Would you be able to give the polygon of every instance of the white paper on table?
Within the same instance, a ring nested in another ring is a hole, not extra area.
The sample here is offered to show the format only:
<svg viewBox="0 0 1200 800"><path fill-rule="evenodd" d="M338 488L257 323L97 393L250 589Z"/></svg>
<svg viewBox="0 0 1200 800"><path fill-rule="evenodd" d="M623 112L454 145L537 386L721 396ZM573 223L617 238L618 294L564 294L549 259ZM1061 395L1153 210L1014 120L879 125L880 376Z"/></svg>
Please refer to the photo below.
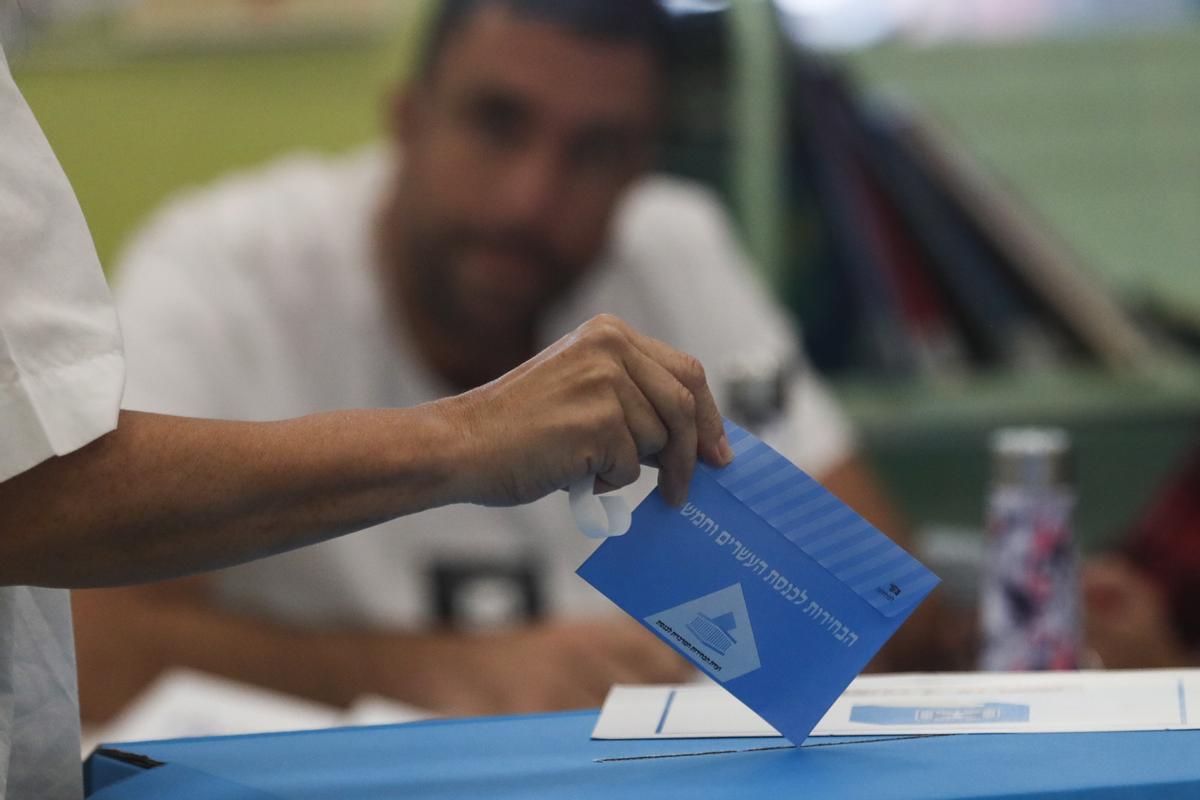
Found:
<svg viewBox="0 0 1200 800"><path fill-rule="evenodd" d="M812 731L811 736L1085 732L1200 729L1200 669L1015 673L959 673L867 675L856 678ZM597 739L710 738L779 736L770 726L721 687L709 684L678 686L616 686L610 691L592 736Z"/></svg>

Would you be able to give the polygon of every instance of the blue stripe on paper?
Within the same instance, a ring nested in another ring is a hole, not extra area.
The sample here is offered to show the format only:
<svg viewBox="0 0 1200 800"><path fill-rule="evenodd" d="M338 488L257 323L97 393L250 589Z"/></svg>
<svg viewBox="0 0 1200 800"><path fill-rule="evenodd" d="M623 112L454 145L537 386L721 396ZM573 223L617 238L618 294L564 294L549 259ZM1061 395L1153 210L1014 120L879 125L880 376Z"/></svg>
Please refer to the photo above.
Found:
<svg viewBox="0 0 1200 800"><path fill-rule="evenodd" d="M726 422L726 431L736 459L729 467L717 471L705 467L719 484L800 549L852 588L871 605L889 616L907 608L939 580L924 566L787 459L734 424Z"/></svg>

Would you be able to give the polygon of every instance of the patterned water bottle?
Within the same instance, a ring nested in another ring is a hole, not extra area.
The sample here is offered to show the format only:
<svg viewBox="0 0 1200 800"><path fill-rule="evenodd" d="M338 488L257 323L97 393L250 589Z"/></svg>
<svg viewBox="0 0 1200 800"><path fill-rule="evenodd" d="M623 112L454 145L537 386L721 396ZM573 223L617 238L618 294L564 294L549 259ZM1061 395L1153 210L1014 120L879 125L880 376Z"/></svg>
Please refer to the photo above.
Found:
<svg viewBox="0 0 1200 800"><path fill-rule="evenodd" d="M987 514L987 556L980 598L982 645L980 668L989 671L1049 670L1077 669L1079 665L1082 643L1079 606L1078 558L1072 534L1072 518L1076 500L1071 478L1071 449L1068 435L1059 429L1013 428L997 431L992 439L993 476Z"/></svg>

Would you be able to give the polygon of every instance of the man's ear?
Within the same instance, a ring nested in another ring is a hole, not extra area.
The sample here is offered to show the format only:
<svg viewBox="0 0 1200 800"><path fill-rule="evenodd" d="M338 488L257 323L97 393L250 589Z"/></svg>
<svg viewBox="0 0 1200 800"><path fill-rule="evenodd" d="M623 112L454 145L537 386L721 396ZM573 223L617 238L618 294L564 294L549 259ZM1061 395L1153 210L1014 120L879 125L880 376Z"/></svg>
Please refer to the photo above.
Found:
<svg viewBox="0 0 1200 800"><path fill-rule="evenodd" d="M388 101L388 117L389 129L394 140L402 146L409 145L418 135L422 123L419 105L420 88L411 84L404 84L397 87L391 94Z"/></svg>

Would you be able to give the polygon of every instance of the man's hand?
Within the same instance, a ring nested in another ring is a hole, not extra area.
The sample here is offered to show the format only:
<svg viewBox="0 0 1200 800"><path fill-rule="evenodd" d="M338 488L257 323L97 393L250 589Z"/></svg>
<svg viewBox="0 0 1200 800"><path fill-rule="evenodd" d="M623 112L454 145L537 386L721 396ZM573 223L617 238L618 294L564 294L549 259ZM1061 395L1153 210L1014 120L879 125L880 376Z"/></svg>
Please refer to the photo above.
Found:
<svg viewBox="0 0 1200 800"><path fill-rule="evenodd" d="M733 459L719 414L699 361L637 332L616 317L604 315L594 318L528 362L489 384L437 405L466 441L458 499L489 505L511 505L529 502L594 474L598 491L617 488L638 479L641 463L661 467L658 484L668 502L683 504L698 456L719 467Z"/></svg>
<svg viewBox="0 0 1200 800"><path fill-rule="evenodd" d="M1172 625L1166 599L1158 586L1132 563L1120 557L1109 556L1095 559L1086 564L1082 574L1082 584L1087 641L1106 667L1112 669L1157 668L1184 666L1193 661Z"/></svg>
<svg viewBox="0 0 1200 800"><path fill-rule="evenodd" d="M540 712L600 706L613 683L674 683L688 680L695 673L692 667L659 639L630 620L557 621L501 633L429 635L394 641L379 639L366 666L375 676L371 683L380 691L413 704L445 713L467 715Z"/></svg>

